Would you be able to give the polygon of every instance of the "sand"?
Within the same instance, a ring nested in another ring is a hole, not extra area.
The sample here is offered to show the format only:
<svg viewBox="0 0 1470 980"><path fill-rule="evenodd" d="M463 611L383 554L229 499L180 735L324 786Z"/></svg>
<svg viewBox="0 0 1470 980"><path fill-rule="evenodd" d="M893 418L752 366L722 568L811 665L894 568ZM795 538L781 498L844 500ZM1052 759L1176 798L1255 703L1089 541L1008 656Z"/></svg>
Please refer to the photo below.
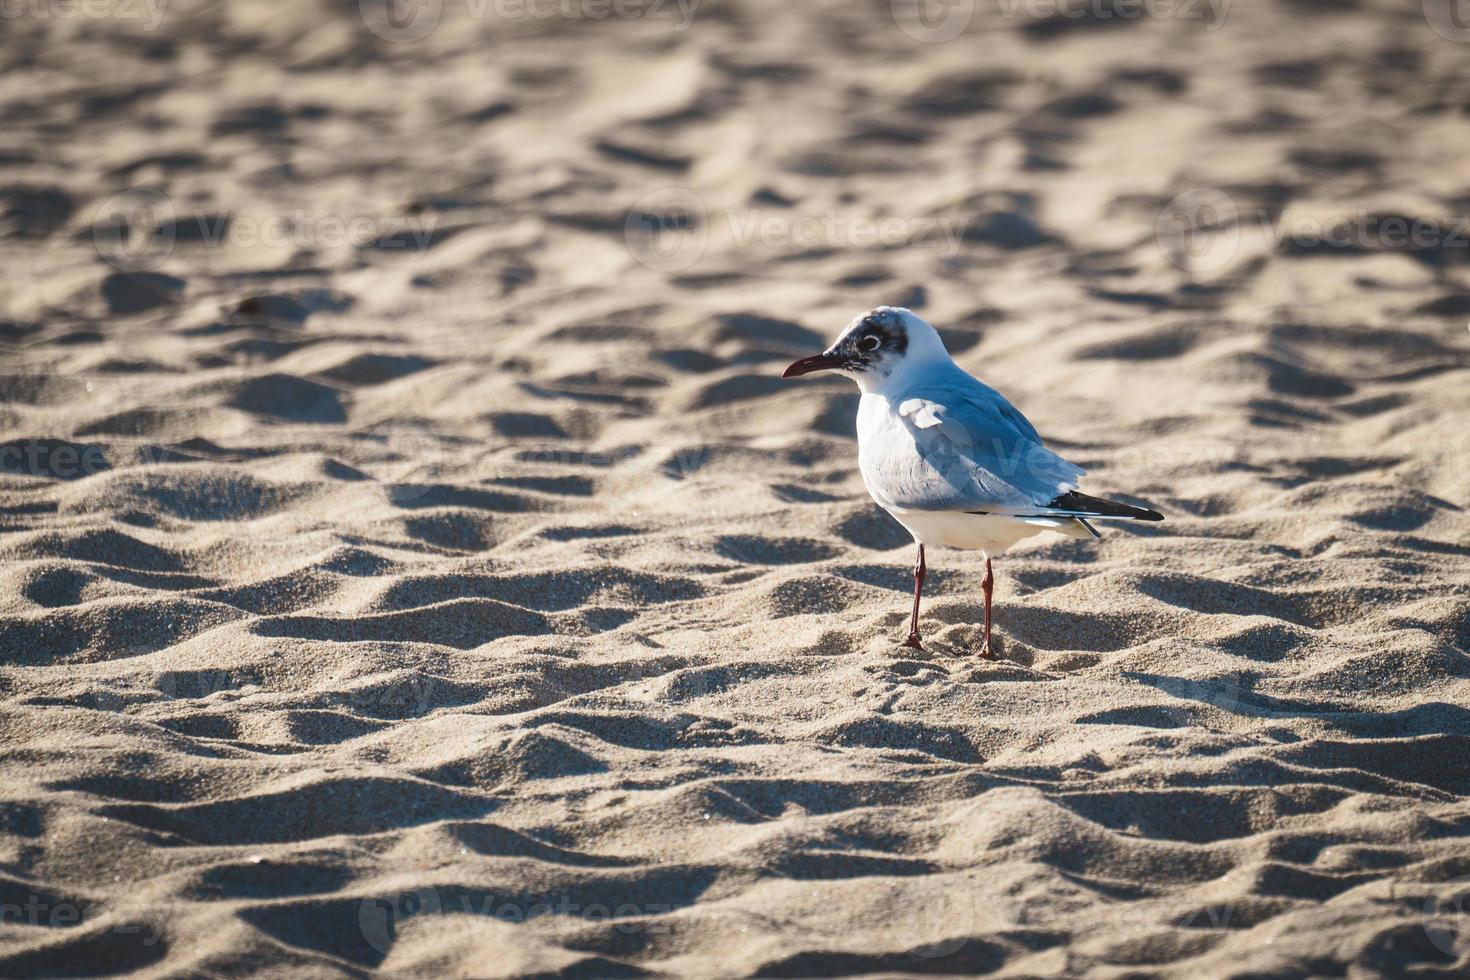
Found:
<svg viewBox="0 0 1470 980"><path fill-rule="evenodd" d="M963 34L882 4L701 3L686 23L673 3L576 18L446 0L430 33L371 4L169 3L153 23L142 0L104 17L36 2L5 23L0 170L0 427L0 974L634 976L990 974L1009 977L1456 977L1470 974L1470 274L1466 52L1414 4L1297 2L1178 5L1127 18L1115 6L977 3ZM913 553L903 531L868 500L856 470L855 389L840 377L779 381L780 369L880 302L908 305L939 326L961 364L1010 396L1057 450L1090 470L1084 489L1164 510L1166 524L1109 529L1100 543L1038 536L996 560L998 664L977 660L981 555L931 550L925 654L903 649ZM1426 235L1395 240L1395 216Z"/></svg>

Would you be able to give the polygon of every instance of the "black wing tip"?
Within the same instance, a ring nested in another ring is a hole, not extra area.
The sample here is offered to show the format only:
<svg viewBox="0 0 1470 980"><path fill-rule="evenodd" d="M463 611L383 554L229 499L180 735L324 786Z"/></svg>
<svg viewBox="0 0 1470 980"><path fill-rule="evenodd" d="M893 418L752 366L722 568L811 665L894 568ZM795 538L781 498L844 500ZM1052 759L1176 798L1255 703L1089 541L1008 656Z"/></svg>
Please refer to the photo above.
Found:
<svg viewBox="0 0 1470 980"><path fill-rule="evenodd" d="M1054 509L1090 512L1097 516L1123 517L1146 521L1157 522L1165 521L1164 515L1155 510L1138 507L1081 493L1077 491L1070 491L1056 497L1047 506Z"/></svg>

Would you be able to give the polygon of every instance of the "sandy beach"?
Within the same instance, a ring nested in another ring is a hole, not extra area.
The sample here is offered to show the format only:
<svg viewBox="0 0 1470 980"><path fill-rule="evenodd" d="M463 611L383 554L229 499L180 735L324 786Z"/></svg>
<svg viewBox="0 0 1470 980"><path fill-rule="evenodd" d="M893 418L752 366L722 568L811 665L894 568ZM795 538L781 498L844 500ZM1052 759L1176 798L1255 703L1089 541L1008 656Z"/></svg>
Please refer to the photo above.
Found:
<svg viewBox="0 0 1470 980"><path fill-rule="evenodd" d="M1470 974L1470 34L1434 0L912 3L431 0L410 4L26 0L0 11L0 695L0 976L845 976L1448 978ZM957 362L1013 400L1058 452L1088 469L1086 491L1163 510L1166 523L1108 528L1101 542L1037 536L995 560L997 663L976 659L983 556L931 550L922 653L905 649L913 543L867 496L857 469L854 386L837 376L781 381L787 362L822 349L855 314L882 303L908 306L938 326Z"/></svg>

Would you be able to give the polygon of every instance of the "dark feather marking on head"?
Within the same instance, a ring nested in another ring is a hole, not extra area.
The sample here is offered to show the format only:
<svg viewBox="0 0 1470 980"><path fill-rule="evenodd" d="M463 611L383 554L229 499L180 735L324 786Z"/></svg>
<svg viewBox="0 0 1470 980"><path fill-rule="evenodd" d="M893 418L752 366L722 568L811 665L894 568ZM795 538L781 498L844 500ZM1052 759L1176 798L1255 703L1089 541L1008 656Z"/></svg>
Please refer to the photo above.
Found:
<svg viewBox="0 0 1470 980"><path fill-rule="evenodd" d="M908 336L899 317L888 311L881 311L868 316L861 322L861 329L851 332L848 345L851 349L846 363L850 370L865 370L879 359L875 356L880 352L886 352L901 357L908 348ZM859 345L868 337L878 339L878 347L871 351L863 351Z"/></svg>
<svg viewBox="0 0 1470 980"><path fill-rule="evenodd" d="M860 336L876 336L878 340L878 350L891 351L895 354L903 354L908 348L908 331L893 317L870 316L863 320L863 331Z"/></svg>
<svg viewBox="0 0 1470 980"><path fill-rule="evenodd" d="M876 336L880 342L879 349L886 350L901 355L906 351L908 344L907 334L898 318L885 313L870 315L863 322L863 329L860 333L860 338L866 336Z"/></svg>

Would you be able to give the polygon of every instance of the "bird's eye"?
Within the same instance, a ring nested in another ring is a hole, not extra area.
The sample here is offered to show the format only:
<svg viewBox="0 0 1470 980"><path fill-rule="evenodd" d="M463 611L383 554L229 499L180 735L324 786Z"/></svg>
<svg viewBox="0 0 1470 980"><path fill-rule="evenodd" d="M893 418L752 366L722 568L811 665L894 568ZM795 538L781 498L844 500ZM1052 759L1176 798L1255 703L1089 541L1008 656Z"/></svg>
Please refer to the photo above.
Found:
<svg viewBox="0 0 1470 980"><path fill-rule="evenodd" d="M876 350L880 345L880 340L874 336L866 336L859 341L857 345L858 350L864 352L870 352Z"/></svg>

